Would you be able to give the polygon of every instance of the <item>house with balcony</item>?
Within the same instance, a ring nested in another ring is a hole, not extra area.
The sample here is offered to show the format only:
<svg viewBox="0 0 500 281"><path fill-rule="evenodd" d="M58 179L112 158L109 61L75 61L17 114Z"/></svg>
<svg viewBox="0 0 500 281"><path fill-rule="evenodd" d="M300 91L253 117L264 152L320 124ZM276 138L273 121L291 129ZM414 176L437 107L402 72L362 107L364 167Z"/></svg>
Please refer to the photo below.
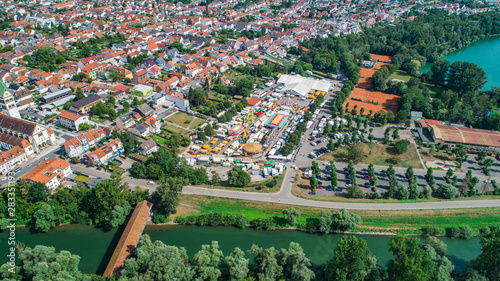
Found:
<svg viewBox="0 0 500 281"><path fill-rule="evenodd" d="M70 163L58 158L54 158L43 161L40 165L33 169L21 178L21 179L31 183L36 182L42 183L46 185L49 189L56 189L60 185L62 181L72 173L72 169Z"/></svg>
<svg viewBox="0 0 500 281"><path fill-rule="evenodd" d="M79 135L65 142L63 145L65 153L68 157L80 157L85 154L89 152L90 148L96 145L99 141L107 136L106 132L100 127L90 130L90 131Z"/></svg>
<svg viewBox="0 0 500 281"><path fill-rule="evenodd" d="M84 163L88 164L92 166L105 165L110 161L114 159L125 152L122 142L117 138L108 142L101 147L91 152L86 154L83 159Z"/></svg>

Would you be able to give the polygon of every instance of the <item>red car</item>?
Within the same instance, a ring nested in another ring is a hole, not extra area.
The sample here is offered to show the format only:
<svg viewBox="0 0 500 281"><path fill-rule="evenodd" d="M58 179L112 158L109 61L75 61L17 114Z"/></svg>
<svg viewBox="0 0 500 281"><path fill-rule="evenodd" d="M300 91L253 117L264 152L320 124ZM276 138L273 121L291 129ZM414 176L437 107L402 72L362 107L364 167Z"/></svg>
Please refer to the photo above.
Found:
<svg viewBox="0 0 500 281"><path fill-rule="evenodd" d="M365 180L366 179L370 179L371 177L368 175L364 175Z"/></svg>
<svg viewBox="0 0 500 281"><path fill-rule="evenodd" d="M321 186L317 186L317 189L323 189L323 187Z"/></svg>

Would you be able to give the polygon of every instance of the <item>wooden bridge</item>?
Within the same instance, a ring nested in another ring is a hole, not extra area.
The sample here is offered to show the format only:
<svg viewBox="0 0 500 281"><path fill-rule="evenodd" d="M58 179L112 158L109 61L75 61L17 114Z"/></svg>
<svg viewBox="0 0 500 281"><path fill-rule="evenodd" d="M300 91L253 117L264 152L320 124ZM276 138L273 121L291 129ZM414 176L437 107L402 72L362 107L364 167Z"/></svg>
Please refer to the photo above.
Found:
<svg viewBox="0 0 500 281"><path fill-rule="evenodd" d="M126 259L130 257L135 249L149 217L152 205L153 204L145 200L137 204L129 221L115 249L103 275L103 277L118 276Z"/></svg>

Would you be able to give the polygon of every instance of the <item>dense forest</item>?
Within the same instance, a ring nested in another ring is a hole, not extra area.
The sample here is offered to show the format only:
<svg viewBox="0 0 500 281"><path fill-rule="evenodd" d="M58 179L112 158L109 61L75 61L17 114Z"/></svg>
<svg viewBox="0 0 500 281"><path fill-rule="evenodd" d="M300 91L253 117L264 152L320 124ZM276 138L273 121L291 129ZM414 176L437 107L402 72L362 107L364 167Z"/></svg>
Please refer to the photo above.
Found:
<svg viewBox="0 0 500 281"><path fill-rule="evenodd" d="M161 241L152 241L148 235L143 235L131 257L125 261L119 280L270 280L277 280L386 281L424 281L428 280L443 281L477 281L500 280L500 227L483 228L481 240L482 251L476 259L471 262L466 270L460 273L456 273L445 243L433 236L424 239L400 235L392 237L388 242L389 251L394 255L387 268L378 265L376 256L371 253L365 240L350 236L343 236L332 250L335 256L325 265L313 265L298 243L291 242L287 248L277 249L273 247L265 249L255 244L246 252L237 247L230 253L223 253L216 240L209 245L203 245L199 251L190 257L184 248L166 245ZM54 248L39 245L33 248L25 247L19 254L20 265L16 266L14 272L9 271L10 265L5 264L0 267L0 276L6 280L107 280L99 276L82 274L79 268L80 257L67 251L55 252Z"/></svg>

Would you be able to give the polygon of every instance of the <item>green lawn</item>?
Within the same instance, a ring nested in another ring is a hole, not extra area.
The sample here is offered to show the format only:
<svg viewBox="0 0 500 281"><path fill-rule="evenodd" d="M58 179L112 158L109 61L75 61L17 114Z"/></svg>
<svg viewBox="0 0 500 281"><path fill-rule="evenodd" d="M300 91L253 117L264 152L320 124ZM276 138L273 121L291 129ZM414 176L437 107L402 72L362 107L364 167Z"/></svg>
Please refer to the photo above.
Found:
<svg viewBox="0 0 500 281"><path fill-rule="evenodd" d="M159 145L164 146L166 144L167 140L157 135L153 135L153 137L152 137L155 143Z"/></svg>
<svg viewBox="0 0 500 281"><path fill-rule="evenodd" d="M170 130L170 131L184 135L189 135L190 133L190 131L182 129L167 123L164 127L162 127L163 129Z"/></svg>
<svg viewBox="0 0 500 281"><path fill-rule="evenodd" d="M400 155L396 154L394 151L392 143L388 144L378 143L378 146L374 143L361 143L362 148L365 156L359 163L366 164L370 164L386 166L392 164L397 167L407 167L411 165L415 168L422 168L415 146L413 144L409 144L407 152ZM349 160L347 146L320 156L318 160L325 161L333 160L343 162L348 162Z"/></svg>
<svg viewBox="0 0 500 281"><path fill-rule="evenodd" d="M443 234L445 228L453 226L462 226L467 225L477 230L483 227L493 225L500 221L500 208L479 208L475 209L456 209L434 210L371 211L359 210L354 211L362 218L362 223L354 230L364 232L396 232L417 234L421 234L421 227L435 227L440 229ZM217 212L244 215L250 220L261 217L266 218L271 217L282 218L282 210L290 206L281 204L247 201L235 199L231 199L208 197L192 195L180 195L181 203L179 206L177 215L188 215ZM317 220L323 208L319 208L296 206L292 206L302 213L297 222L305 222L309 220Z"/></svg>
<svg viewBox="0 0 500 281"><path fill-rule="evenodd" d="M189 127L189 128L194 130L196 129L206 122L207 121L202 119L196 118L195 119Z"/></svg>
<svg viewBox="0 0 500 281"><path fill-rule="evenodd" d="M404 71L403 70L399 70L389 76L388 81L389 81L393 79L401 80L405 82L409 81L411 77L411 76Z"/></svg>
<svg viewBox="0 0 500 281"><path fill-rule="evenodd" d="M432 97L439 96L440 96L443 91L445 90L445 88L441 86L437 86L427 83L422 83L430 90L430 94Z"/></svg>
<svg viewBox="0 0 500 281"><path fill-rule="evenodd" d="M174 114L166 119L168 121L174 123L183 127L188 128L188 127L190 123L193 119L194 117L191 116L181 112L178 112Z"/></svg>

